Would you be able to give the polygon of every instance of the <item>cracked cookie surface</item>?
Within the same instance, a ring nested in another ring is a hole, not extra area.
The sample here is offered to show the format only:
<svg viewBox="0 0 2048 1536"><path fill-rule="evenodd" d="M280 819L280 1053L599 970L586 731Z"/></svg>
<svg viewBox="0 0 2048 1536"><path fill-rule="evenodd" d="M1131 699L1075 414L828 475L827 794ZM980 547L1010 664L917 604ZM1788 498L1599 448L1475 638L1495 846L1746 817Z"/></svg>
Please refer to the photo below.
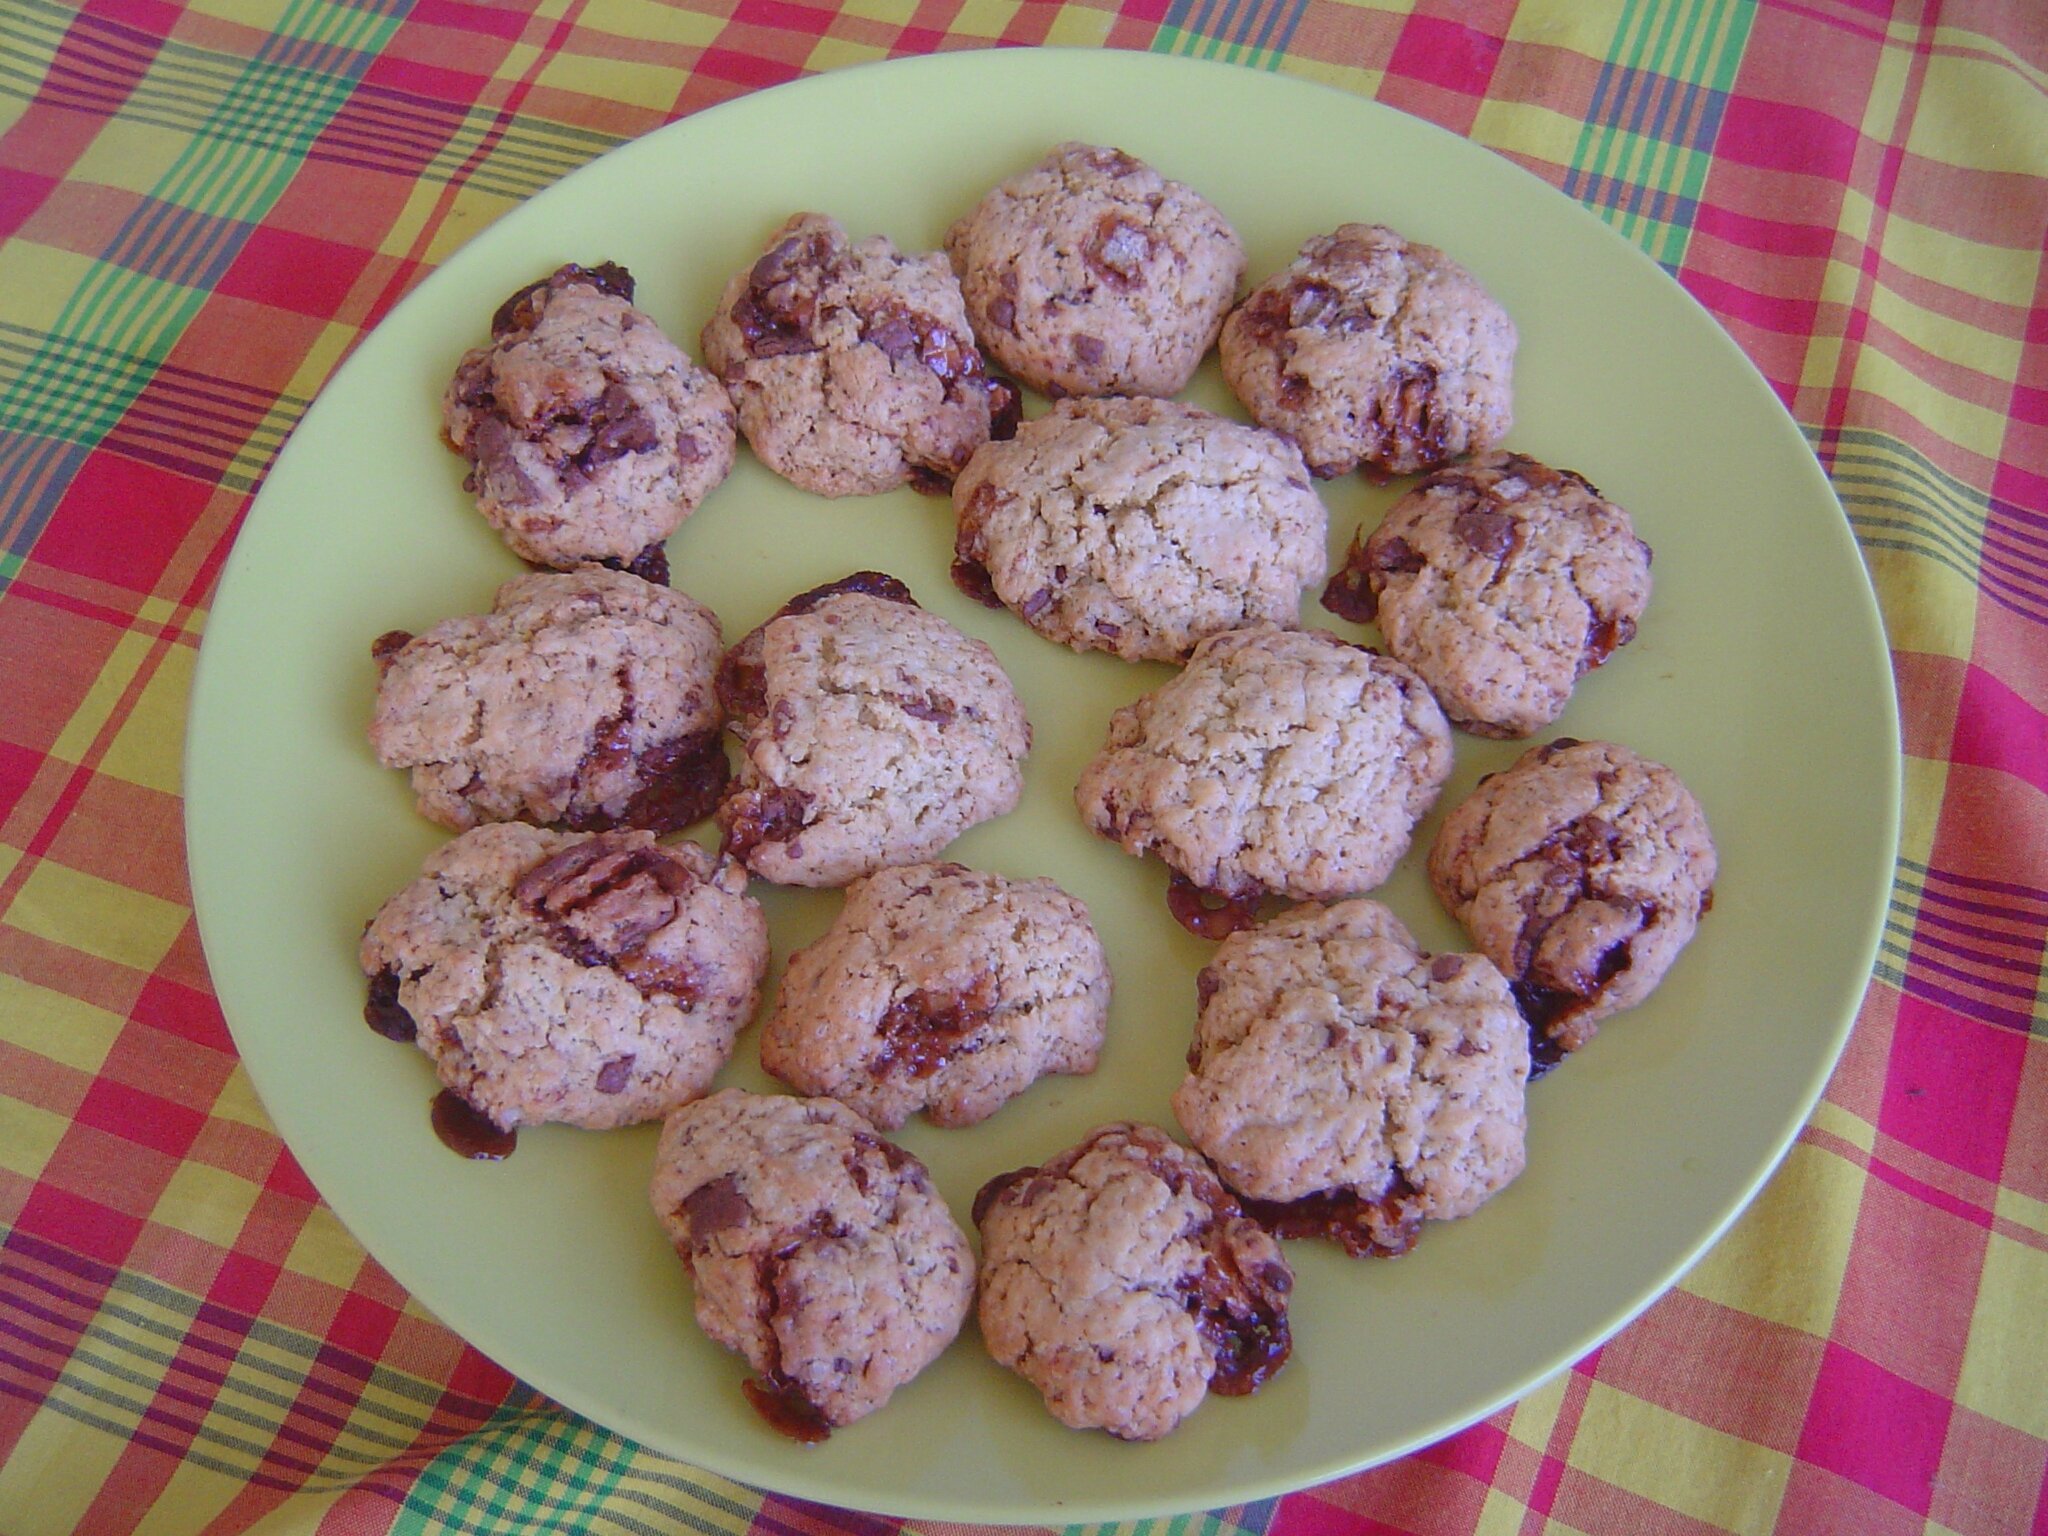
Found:
<svg viewBox="0 0 2048 1536"><path fill-rule="evenodd" d="M753 1014L768 956L767 928L759 905L744 894L744 873L689 842L664 848L643 830L586 836L500 822L463 833L427 858L421 875L383 905L363 933L359 955L379 1032L412 1038L433 1061L441 1083L501 1129L552 1121L599 1129L650 1120L703 1093L730 1054L736 1032Z"/></svg>
<svg viewBox="0 0 2048 1536"><path fill-rule="evenodd" d="M1539 1073L1594 1036L1598 1021L1645 1000L1689 941L1711 900L1718 858L1702 808L1674 771L1615 743L1561 739L1526 751L1509 769L1488 777L1446 817L1428 857L1428 873L1440 900L1508 979L1528 1020Z"/></svg>
<svg viewBox="0 0 2048 1536"><path fill-rule="evenodd" d="M875 494L904 484L941 492L992 430L992 394L1009 390L989 380L952 271L943 254L905 255L881 235L853 243L836 220L817 214L797 214L772 236L766 254L728 283L700 341L705 356L732 396L742 432L763 464L801 488L828 497Z"/></svg>
<svg viewBox="0 0 2048 1536"><path fill-rule="evenodd" d="M393 631L372 646L381 673L368 737L380 763L409 770L420 814L457 830L492 821L522 820L592 831L628 825L670 831L709 815L728 777L714 679L723 646L717 616L687 595L622 572L589 567L573 572L527 574L499 587L490 613L451 618L414 637Z"/></svg>
<svg viewBox="0 0 2048 1536"><path fill-rule="evenodd" d="M1154 1441L1173 1429L1212 1392L1248 1395L1284 1366L1291 1346L1286 1307L1294 1276L1276 1240L1245 1214L1205 1160L1154 1127L1126 1123L1105 1126L1048 1163L1001 1176L983 1188L974 1205L984 1248L977 1311L981 1333L993 1357L1038 1387L1054 1417L1072 1428L1099 1428L1125 1440Z"/></svg>
<svg viewBox="0 0 2048 1536"><path fill-rule="evenodd" d="M1555 720L1567 706L1577 680L1633 637L1651 591L1650 548L1636 537L1630 516L1575 473L1555 470L1523 455L1495 452L1438 471L1399 500L1369 536L1361 529L1323 600L1326 608L1362 623L1376 618L1390 653L1422 673L1453 722L1479 735L1525 737Z"/></svg>
<svg viewBox="0 0 2048 1536"><path fill-rule="evenodd" d="M756 874L780 884L838 886L877 869L931 858L969 826L1005 813L1017 805L1030 732L1022 704L991 649L920 607L895 579L869 571L802 595L732 648L720 668L719 694L743 753L735 779L717 814L730 850Z"/></svg>
<svg viewBox="0 0 2048 1536"><path fill-rule="evenodd" d="M1119 399L1061 401L1049 414L1021 426L1013 440L982 447L954 485L957 566L965 586L982 574L996 597L1041 635L1079 650L1104 649L1128 660L1179 660L1203 637L1255 622L1295 625L1302 590L1320 580L1325 567L1327 516L1298 452L1281 437L1171 400Z"/></svg>
<svg viewBox="0 0 2048 1536"><path fill-rule="evenodd" d="M1382 225L1347 224L1305 243L1295 261L1255 289L1224 323L1219 341L1224 377L1257 423L1293 437L1314 473L1327 478L1365 465L1390 474L1415 473L1498 444L1512 425L1511 375L1517 339L1514 323L1471 274L1438 249L1410 241Z"/></svg>
<svg viewBox="0 0 2048 1536"><path fill-rule="evenodd" d="M894 1129L919 1110L943 1127L976 1124L1043 1075L1092 1073L1101 1046L1112 986L1107 961L1085 906L1048 879L1016 880L951 864L922 863L885 870L851 884L841 911L826 935L792 955L760 1039L763 1068L801 1093L828 1095L855 1108L884 1129Z"/></svg>
<svg viewBox="0 0 2048 1536"><path fill-rule="evenodd" d="M1328 1236L1356 1255L1396 1255L1412 1246L1422 1222L1467 1216L1519 1174L1525 1162L1525 1089L1530 1063L1526 1029L1503 977L1484 956L1424 953L1385 905L1352 899L1326 908L1304 907L1225 939L1198 978L1200 1011L1186 1077L1173 1097L1174 1112L1194 1143L1261 1220L1284 1236Z"/></svg>
<svg viewBox="0 0 2048 1536"><path fill-rule="evenodd" d="M758 1376L744 1385L748 1398L768 1422L799 1439L814 1440L873 1411L941 1354L959 1332L973 1298L975 1266L967 1240L916 1157L880 1137L857 1113L829 1099L757 1095L730 1088L674 1112L663 1125L650 1192L655 1213L693 1278L696 1321L715 1342L741 1355Z"/></svg>
<svg viewBox="0 0 2048 1536"><path fill-rule="evenodd" d="M736 443L732 405L718 379L694 364L633 301L634 281L623 268L609 263L587 270L572 264L510 297L493 318L491 342L464 355L443 399L445 440L472 466L467 482L480 512L519 556L535 564L565 569L586 563L608 563L666 579L660 546L731 471Z"/></svg>
<svg viewBox="0 0 2048 1536"><path fill-rule="evenodd" d="M1219 210L1191 189L1120 150L1070 142L1057 146L1036 166L997 185L973 211L952 226L945 240L977 338L1002 367L1043 394L1169 396L1184 388L1218 333L1245 271L1244 245Z"/></svg>
<svg viewBox="0 0 2048 1536"><path fill-rule="evenodd" d="M1306 901L1365 892L1384 881L1407 848L1415 825L1433 803L1452 765L1449 727L1427 687L1410 668L1321 631L1254 626L1201 641L1182 673L1113 716L1104 750L1083 770L1076 801L1089 828L1137 855L1155 853L1192 886L1231 899L1270 891Z"/></svg>

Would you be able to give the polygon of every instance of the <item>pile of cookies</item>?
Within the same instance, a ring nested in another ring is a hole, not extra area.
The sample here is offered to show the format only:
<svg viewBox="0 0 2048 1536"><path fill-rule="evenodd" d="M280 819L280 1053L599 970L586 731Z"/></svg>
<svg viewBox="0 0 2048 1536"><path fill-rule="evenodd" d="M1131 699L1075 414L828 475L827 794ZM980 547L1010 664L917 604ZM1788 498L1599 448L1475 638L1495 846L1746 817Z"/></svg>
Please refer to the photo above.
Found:
<svg viewBox="0 0 2048 1536"><path fill-rule="evenodd" d="M442 1137L470 1155L504 1155L520 1125L663 1123L651 1201L694 1281L699 1324L754 1369L746 1394L775 1427L808 1441L870 1413L950 1345L973 1306L990 1353L1034 1383L1061 1422L1143 1441L1168 1433L1209 1393L1253 1392L1289 1357L1287 1238L1326 1237L1356 1256L1405 1253L1426 1222L1468 1216L1523 1169L1527 1085L1654 988L1710 903L1716 856L1700 808L1672 771L1608 741L1540 744L1450 812L1427 858L1430 882L1477 952L1430 954L1371 892L1391 875L1452 772L1454 732L1526 738L1559 718L1578 678L1631 639L1650 593L1650 549L1587 480L1498 447L1511 426L1514 324L1463 267L1381 226L1343 224L1241 298L1246 250L1215 206L1122 151L1068 143L993 190L926 255L799 213L725 287L694 364L639 307L623 268L566 266L507 299L446 390L443 428L481 513L537 572L506 582L490 612L378 637L371 742L380 762L410 770L420 813L457 833L370 922L360 944L371 1025L434 1059ZM1172 1108L1192 1147L1147 1124L1117 1123L984 1187L974 1204L980 1260L918 1159L883 1137L913 1116L972 1127L1046 1075L1091 1073L1104 1040L1112 976L1087 908L1050 879L1012 879L941 860L958 834L1017 805L1032 728L995 654L874 570L801 594L731 646L709 607L669 585L664 542L730 472L741 436L766 468L820 497L912 488L952 497L955 582L1057 644L1181 668L1115 717L1074 793L1090 830L1169 869L1171 913L1218 949L1199 975L1193 1041ZM792 1095L711 1090L760 1002L770 940L749 879L845 891L830 930L792 956L760 1033L760 1062ZM1316 477L1427 475L1352 546L1322 599L1340 617L1377 622L1389 655L1298 624L1302 594L1326 578L1327 520ZM1251 425L1174 401L1213 345ZM715 815L720 851L658 838ZM1020 384L1054 403L1023 422Z"/></svg>

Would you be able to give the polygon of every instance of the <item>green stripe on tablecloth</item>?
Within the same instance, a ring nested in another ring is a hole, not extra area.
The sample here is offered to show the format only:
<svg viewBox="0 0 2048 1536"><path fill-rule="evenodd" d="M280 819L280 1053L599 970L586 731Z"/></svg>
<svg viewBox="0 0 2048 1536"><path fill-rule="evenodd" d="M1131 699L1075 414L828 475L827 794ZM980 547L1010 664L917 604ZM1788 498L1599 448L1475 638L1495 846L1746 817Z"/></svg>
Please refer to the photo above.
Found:
<svg viewBox="0 0 2048 1536"><path fill-rule="evenodd" d="M271 208L303 160L303 149L343 104L369 59L388 40L409 0L375 10L315 0L290 0L274 31L242 66L206 122L266 111L278 117L281 149L248 147L211 134L202 124L113 242L117 248L135 241L137 258L177 270L179 237L238 243ZM202 289L108 260L94 262L50 326L51 338L0 397L0 419L21 437L50 439L48 450L23 449L0 480L0 543L24 554L54 505L56 486L28 495L60 442L89 447L103 440L148 380L140 370L111 384L82 363L88 347L138 355L152 369L165 358L205 301ZM233 254L223 249L197 270L213 272ZM180 209L201 217L180 224Z"/></svg>
<svg viewBox="0 0 2048 1536"><path fill-rule="evenodd" d="M246 148L303 156L313 152L320 130L307 134L304 122L281 117L251 93L232 91L248 61L173 39L163 43L145 76L135 83L119 110L123 122L206 136ZM324 145L324 155L389 166L393 172L437 184L449 183L500 117L494 108L464 106L394 91L356 98L349 114L362 130ZM619 143L617 136L541 119L519 118L502 125L502 136L465 184L478 191L521 200ZM48 0L16 0L0 11L0 95L26 101L39 87L56 100L66 100L64 90L48 81L43 66L75 19L74 10ZM9 49L31 61L31 68L18 67L9 59ZM289 65L275 65L276 74L308 73Z"/></svg>
<svg viewBox="0 0 2048 1536"><path fill-rule="evenodd" d="M1151 51L1220 60L1269 71L1278 69L1308 0L1175 0L1150 45Z"/></svg>
<svg viewBox="0 0 2048 1536"><path fill-rule="evenodd" d="M1565 187L1668 268L1675 268L1684 256L1726 94L1734 82L1754 18L1757 0L1691 0L1674 6L1649 0L1626 1L1569 168Z"/></svg>
<svg viewBox="0 0 2048 1536"><path fill-rule="evenodd" d="M1984 552L1990 506L1985 493L1938 468L1921 452L1893 436L1869 429L1846 429L1834 435L1832 451L1822 456L1858 538L1868 546L1894 547L1935 559L1974 584ZM1810 442L1820 451L1822 434L1812 427L1805 429Z"/></svg>

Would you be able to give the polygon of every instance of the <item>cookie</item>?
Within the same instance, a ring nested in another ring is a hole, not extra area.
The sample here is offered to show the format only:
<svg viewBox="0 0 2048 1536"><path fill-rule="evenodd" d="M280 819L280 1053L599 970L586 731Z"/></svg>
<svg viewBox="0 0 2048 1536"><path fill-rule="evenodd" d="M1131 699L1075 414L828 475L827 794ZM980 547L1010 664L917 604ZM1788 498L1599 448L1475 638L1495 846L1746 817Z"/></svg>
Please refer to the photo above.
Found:
<svg viewBox="0 0 2048 1536"><path fill-rule="evenodd" d="M971 595L994 597L1045 637L1079 650L1106 650L1127 660L1180 660L1201 638L1252 623L1296 624L1302 590L1320 580L1325 567L1326 513L1296 449L1278 436L1175 401L1134 398L1062 401L1048 414L1022 426L1012 441L984 445L955 484L956 582Z"/></svg>
<svg viewBox="0 0 2048 1536"><path fill-rule="evenodd" d="M501 1130L547 1121L604 1129L652 1119L704 1093L730 1053L737 1030L752 1016L769 954L766 923L758 904L744 894L744 873L691 843L661 846L645 830L579 835L499 822L463 833L427 858L421 875L384 904L363 933L359 961L370 982L369 1022L388 1037L412 1039L431 1058L443 1086Z"/></svg>
<svg viewBox="0 0 2048 1536"><path fill-rule="evenodd" d="M663 543L731 471L736 445L732 405L716 378L694 364L633 301L634 281L623 267L607 263L590 270L571 264L511 296L492 318L490 344L465 353L444 396L444 438L472 467L465 482L480 512L518 556L535 564L565 569L592 562L627 568L660 582L668 579Z"/></svg>
<svg viewBox="0 0 2048 1536"><path fill-rule="evenodd" d="M831 1100L757 1095L729 1089L675 1111L663 1124L650 1193L657 1217L692 1275L697 1323L715 1342L741 1355L757 1375L742 1390L767 1423L799 1440L816 1441L874 1411L943 1352L966 1320L976 1271L968 1242L916 1157L880 1137L858 1114Z"/></svg>
<svg viewBox="0 0 2048 1536"><path fill-rule="evenodd" d="M1175 873L1169 903L1185 927L1211 938L1245 925L1265 892L1316 901L1367 891L1384 882L1408 847L1415 825L1431 806L1451 768L1450 730L1428 688L1410 668L1321 631L1252 626L1200 642L1182 673L1113 716L1104 750L1083 770L1076 801L1089 829L1138 855L1155 852Z"/></svg>
<svg viewBox="0 0 2048 1536"><path fill-rule="evenodd" d="M1711 905L1718 858L1702 808L1674 771L1613 743L1561 738L1528 751L1509 769L1488 777L1446 817L1430 852L1427 871L1440 900L1508 979L1528 1021L1538 1074L1593 1038L1598 1021L1639 1003L1656 987Z"/></svg>
<svg viewBox="0 0 2048 1536"><path fill-rule="evenodd" d="M693 598L626 573L590 567L573 572L531 574L502 585L490 613L449 619L416 636L394 630L373 644L380 674L369 739L380 763L409 770L420 814L457 830L492 821L522 820L594 831L625 826L674 831L711 813L728 778L714 678L723 647L717 616Z"/></svg>
<svg viewBox="0 0 2048 1536"><path fill-rule="evenodd" d="M829 497L876 494L909 483L941 494L1007 408L1004 430L1014 429L1015 391L989 378L944 255L905 256L880 235L852 243L841 225L827 216L796 214L771 239L767 253L728 283L700 341L706 358L732 395L742 433L765 466L803 489Z"/></svg>
<svg viewBox="0 0 2048 1536"><path fill-rule="evenodd" d="M1055 1418L1072 1428L1100 1428L1125 1441L1159 1440L1201 1405L1208 1392L1245 1396L1283 1367L1291 1347L1287 1309L1293 1274L1275 1238L1247 1217L1204 1160L1150 1125L1107 1125L1047 1164L1000 1176L982 1189L974 1204L984 1252L976 1311L991 1356L1038 1388Z"/></svg>
<svg viewBox="0 0 2048 1536"><path fill-rule="evenodd" d="M761 877L784 884L833 887L885 867L929 859L970 826L1010 811L1018 802L1031 732L1021 703L991 649L919 607L901 582L880 573L864 572L803 594L735 646L720 665L719 694L743 753L737 775L717 814L730 852Z"/></svg>
<svg viewBox="0 0 2048 1536"><path fill-rule="evenodd" d="M1247 264L1243 243L1220 212L1197 193L1120 150L1069 142L1057 146L1037 166L998 185L947 233L944 245L958 276L976 337L1001 367L1035 389L1054 396L1117 394L1169 396L1187 386L1235 298Z"/></svg>
<svg viewBox="0 0 2048 1536"><path fill-rule="evenodd" d="M1426 954L1385 905L1358 898L1327 907L1304 907L1225 939L1198 978L1200 1012L1186 1076L1172 1099L1180 1123L1253 1215L1284 1237L1323 1236L1339 1241L1354 1256L1396 1256L1412 1246L1424 1221L1466 1217L1521 1173L1525 1159L1525 1087L1531 1067L1526 1029L1503 977L1482 955Z"/></svg>
<svg viewBox="0 0 2048 1536"><path fill-rule="evenodd" d="M976 1124L1043 1075L1092 1073L1102 1041L1112 985L1105 954L1085 907L1049 879L1015 880L949 863L923 863L880 871L849 886L841 914L822 938L791 956L760 1043L763 1068L801 1093L833 1096L885 1129L894 1129L920 1109L942 1127Z"/></svg>
<svg viewBox="0 0 2048 1536"><path fill-rule="evenodd" d="M1291 436L1317 476L1338 476L1362 465L1390 475L1419 472L1500 443L1512 425L1512 367L1518 338L1512 321L1469 272L1434 247L1412 242L1382 225L1349 224L1307 242L1294 262L1257 288L1223 325L1219 343L1225 379L1259 424Z"/></svg>
<svg viewBox="0 0 2048 1536"><path fill-rule="evenodd" d="M1523 455L1495 451L1437 471L1397 502L1369 537L1361 528L1323 598L1325 608L1360 623L1377 620L1389 652L1422 674L1453 722L1483 737L1525 737L1551 723L1564 711L1578 678L1632 639L1651 590L1651 550L1635 534L1630 516L1575 473L1555 470Z"/></svg>

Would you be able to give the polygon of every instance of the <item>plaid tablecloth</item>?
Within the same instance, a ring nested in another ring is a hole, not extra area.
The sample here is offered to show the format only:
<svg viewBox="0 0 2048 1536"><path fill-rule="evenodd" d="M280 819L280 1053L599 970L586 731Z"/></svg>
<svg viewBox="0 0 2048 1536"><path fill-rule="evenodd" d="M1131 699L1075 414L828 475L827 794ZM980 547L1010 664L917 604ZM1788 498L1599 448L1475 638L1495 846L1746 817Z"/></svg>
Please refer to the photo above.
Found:
<svg viewBox="0 0 2048 1536"><path fill-rule="evenodd" d="M1679 1287L1612 1342L1498 1416L1408 1460L1282 1499L1172 1522L1171 1529L1282 1533L2048 1532L2048 261L2048 9L2037 0L1130 0L1126 3L557 0L0 0L0 1232L0 1532L814 1532L891 1529L893 1522L792 1503L654 1455L541 1399L426 1316L341 1229L263 1118L208 987L181 859L180 743L193 663L219 567L271 457L343 354L438 260L520 199L621 140L733 95L859 60L945 48L1051 43L1199 54L1328 82L1436 120L1531 168L1645 247L1726 325L1805 426L1860 539L1887 619L1904 716L1905 830L1878 973L1829 1094L1756 1207Z"/></svg>

